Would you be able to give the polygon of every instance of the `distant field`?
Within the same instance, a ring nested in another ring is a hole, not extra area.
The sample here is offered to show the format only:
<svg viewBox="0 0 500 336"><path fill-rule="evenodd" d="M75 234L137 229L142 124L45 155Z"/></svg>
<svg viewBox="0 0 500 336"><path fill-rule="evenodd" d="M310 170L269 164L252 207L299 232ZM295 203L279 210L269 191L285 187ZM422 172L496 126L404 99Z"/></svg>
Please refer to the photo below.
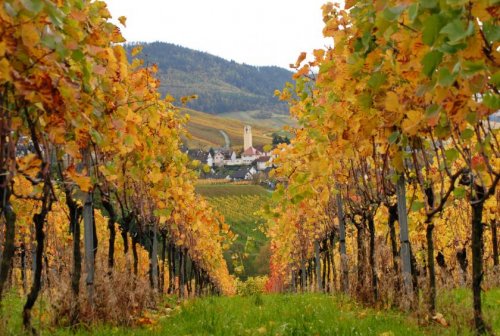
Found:
<svg viewBox="0 0 500 336"><path fill-rule="evenodd" d="M227 184L198 184L196 187L196 191L200 194L207 197L215 197L238 196L253 195L264 196L266 197L270 194L269 191L260 186L256 185L249 185Z"/></svg>
<svg viewBox="0 0 500 336"><path fill-rule="evenodd" d="M219 115L222 117L235 119L243 121L241 122L255 123L276 129L280 129L286 125L294 125L295 121L291 118L289 114L283 114L273 113L270 118L263 118L261 115L261 111L257 110L253 111L249 111L233 112L223 113Z"/></svg>
<svg viewBox="0 0 500 336"><path fill-rule="evenodd" d="M189 148L198 148L207 149L211 147L215 148L224 146L225 142L223 137L220 132L221 129L229 136L232 147L243 147L243 127L248 124L252 126L253 144L259 146L272 143L272 133L280 128L276 127L268 126L251 121L243 122L235 119L231 119L191 110L184 110L183 113L189 114L190 120L186 126L191 136L187 140Z"/></svg>
<svg viewBox="0 0 500 336"><path fill-rule="evenodd" d="M259 228L265 222L262 218L256 214L270 197L271 193L260 186L252 185L215 184L211 185L197 185L196 189L198 193L206 197L212 206L224 215L226 222L230 225L231 229L238 237L229 250L225 255L231 273L239 266L243 264L244 270L238 275L243 279L249 276L263 275L268 273L269 252L266 246L268 241L265 235Z"/></svg>

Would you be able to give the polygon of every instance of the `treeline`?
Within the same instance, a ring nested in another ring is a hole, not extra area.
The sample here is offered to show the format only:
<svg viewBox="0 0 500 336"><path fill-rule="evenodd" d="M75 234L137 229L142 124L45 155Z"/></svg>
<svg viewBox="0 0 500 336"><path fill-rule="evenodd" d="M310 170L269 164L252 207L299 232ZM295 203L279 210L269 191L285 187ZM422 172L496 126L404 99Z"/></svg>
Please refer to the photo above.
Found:
<svg viewBox="0 0 500 336"><path fill-rule="evenodd" d="M155 65L144 66L143 62L135 57L129 62L124 48L119 45L124 40L118 27L109 22L110 15L103 1L55 1L8 0L0 6L0 242L1 248L0 279L0 309L9 309L2 303L9 288L24 289L27 299L22 313L25 331L36 333L31 321L32 311L42 290L46 291L52 315L56 323L74 326L100 321L131 324L148 307L153 307L160 292L176 293L180 296L235 292L222 253L222 245L232 237L222 217L194 192L195 174L189 167L188 158L180 149L185 120L169 101L161 99ZM119 21L125 26L125 17Z"/></svg>
<svg viewBox="0 0 500 336"><path fill-rule="evenodd" d="M272 95L274 91L283 87L285 83L291 79L292 73L287 70L273 66L257 67L226 60L206 53L163 42L156 42L152 43L138 43L128 44L126 47L129 52L137 45L141 45L143 49L141 57L147 62L157 64L159 68L158 77L163 80L159 90L163 94L170 94L178 99L183 96L197 95L198 99L189 102L187 106L196 110L217 114L226 112L262 110L268 112L286 113L287 107L285 103L281 102Z"/></svg>
<svg viewBox="0 0 500 336"><path fill-rule="evenodd" d="M279 95L291 103L291 112L302 127L295 130L290 145L281 145L277 151L275 176L280 182L272 204L266 209L272 253L269 289L297 291L342 291L368 304L380 307L395 306L417 310L422 292L428 316L443 320L436 308L438 290L470 285L473 297L474 327L477 333L487 333L489 329L483 315L481 290L498 285L499 265L498 237L500 162L499 131L489 118L500 109L498 66L498 19L489 1L478 1L465 4L447 1L407 1L396 6L392 2L346 1L346 9L330 3L323 7L324 35L332 40L333 48L313 51L314 61L304 62L307 54L302 53L296 63L295 86L288 85Z"/></svg>

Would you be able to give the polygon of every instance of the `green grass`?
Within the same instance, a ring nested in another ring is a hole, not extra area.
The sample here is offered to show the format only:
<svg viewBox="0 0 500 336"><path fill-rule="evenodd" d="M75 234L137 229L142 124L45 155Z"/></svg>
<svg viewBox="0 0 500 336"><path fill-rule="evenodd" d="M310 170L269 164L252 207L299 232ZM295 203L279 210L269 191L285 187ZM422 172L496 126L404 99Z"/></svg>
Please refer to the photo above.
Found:
<svg viewBox="0 0 500 336"><path fill-rule="evenodd" d="M406 336L419 335L472 335L471 331L468 327L470 315L454 322L450 316L445 313L445 317L452 325L448 327L443 327L433 322L418 326L416 319L401 312L388 310L375 310L363 307L342 296L330 296L318 294L306 294L304 295L268 295L244 297L214 297L192 300L160 317L158 322L155 326L143 328L131 328L93 327L90 332L80 331L75 335L221 335L385 335L402 335ZM496 333L500 331L498 321L500 314L498 302L500 298L500 288L485 293L485 315ZM464 290L457 290L440 295L439 302L460 311L468 310L468 293ZM66 328L42 332L46 335L71 335ZM16 304L8 309L11 314L20 314L21 304ZM13 321L19 326L10 330L15 332L5 335L20 335L20 318Z"/></svg>
<svg viewBox="0 0 500 336"><path fill-rule="evenodd" d="M237 238L225 255L228 265L230 273L235 273L235 270L242 270L238 266L243 266L243 272L236 272L241 279L245 279L250 276L263 275L268 273L268 250L266 247L268 240L265 234L258 228L265 222L257 213L270 196L270 192L260 186L249 185L215 184L213 185L197 185L196 191L205 196L212 206L222 214L223 214L232 231L237 234Z"/></svg>
<svg viewBox="0 0 500 336"><path fill-rule="evenodd" d="M463 323L472 325L472 318L473 314L472 305L472 294L470 288L461 288L451 291L442 291L438 297L437 306L437 311L442 313L446 318L450 324L457 326L457 334L462 334L464 332L462 328L467 326ZM485 318L495 332L496 336L500 334L500 289L493 289L488 291L483 295L482 306Z"/></svg>

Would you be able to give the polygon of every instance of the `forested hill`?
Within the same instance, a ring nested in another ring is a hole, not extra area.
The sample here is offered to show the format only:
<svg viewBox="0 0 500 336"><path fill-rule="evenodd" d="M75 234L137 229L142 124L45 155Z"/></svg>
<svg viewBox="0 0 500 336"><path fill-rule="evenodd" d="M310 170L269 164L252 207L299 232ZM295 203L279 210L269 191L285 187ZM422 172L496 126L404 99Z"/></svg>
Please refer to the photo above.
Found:
<svg viewBox="0 0 500 336"><path fill-rule="evenodd" d="M168 92L176 98L194 94L198 95L199 99L188 103L188 107L197 110L214 114L233 112L252 111L263 119L269 118L273 114L287 113L287 106L274 97L274 90L283 88L286 82L291 81L292 73L285 69L274 66L257 67L226 60L217 56L168 43L156 42L152 43L139 43L143 48L140 57L150 64L155 63L159 68L158 76L161 80L162 84L160 91L164 94ZM130 50L135 44L129 44L126 49Z"/></svg>

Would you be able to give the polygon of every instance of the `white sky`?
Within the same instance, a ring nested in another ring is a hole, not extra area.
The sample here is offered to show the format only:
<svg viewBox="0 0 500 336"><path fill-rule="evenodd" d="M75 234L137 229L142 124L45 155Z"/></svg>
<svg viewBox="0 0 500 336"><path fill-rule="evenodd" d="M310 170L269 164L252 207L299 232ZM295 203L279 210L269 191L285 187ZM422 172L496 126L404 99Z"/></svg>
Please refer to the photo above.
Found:
<svg viewBox="0 0 500 336"><path fill-rule="evenodd" d="M301 51L305 51L309 54L316 48L321 48L332 43L322 37L323 24L321 6L329 0L158 0L105 0L112 14L115 19L122 15L127 17L127 28L122 29L123 34L128 41L164 41L207 52L231 60L252 65L276 65L287 68L290 63L294 63Z"/></svg>

